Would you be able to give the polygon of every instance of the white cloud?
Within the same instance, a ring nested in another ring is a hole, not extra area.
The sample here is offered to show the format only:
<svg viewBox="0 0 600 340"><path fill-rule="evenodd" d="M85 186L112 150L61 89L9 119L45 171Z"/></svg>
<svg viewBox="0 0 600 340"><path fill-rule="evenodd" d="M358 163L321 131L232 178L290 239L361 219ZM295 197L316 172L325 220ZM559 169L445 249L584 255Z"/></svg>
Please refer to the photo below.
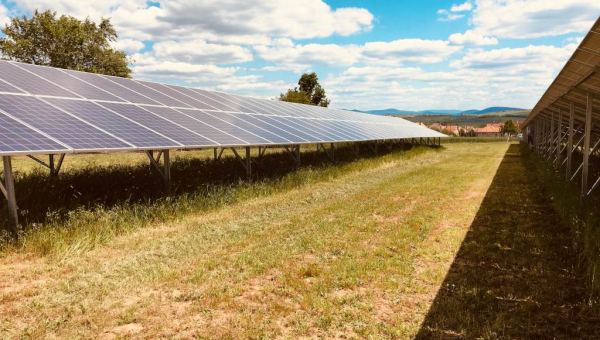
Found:
<svg viewBox="0 0 600 340"><path fill-rule="evenodd" d="M456 12L471 11L473 7L471 2L469 1L459 5L453 5L450 10L452 12Z"/></svg>
<svg viewBox="0 0 600 340"><path fill-rule="evenodd" d="M0 5L0 26L4 27L6 24L10 22L10 19L8 14L8 10L1 2Z"/></svg>
<svg viewBox="0 0 600 340"><path fill-rule="evenodd" d="M494 45L498 45L498 40L493 37L487 37L480 35L476 33L471 30L467 30L464 34L457 33L450 35L448 40L451 44L456 45L473 45L477 46Z"/></svg>
<svg viewBox="0 0 600 340"><path fill-rule="evenodd" d="M277 70L286 69L296 71L310 69L313 65L345 67L357 64L380 65L401 65L407 63L418 63L427 64L440 62L461 49L461 46L451 46L446 41L413 39L403 39L389 42L371 42L361 45L312 44L280 47L260 46L253 47L260 58L277 64L277 68L273 68L268 70Z"/></svg>
<svg viewBox="0 0 600 340"><path fill-rule="evenodd" d="M474 31L481 35L502 38L534 38L548 36L554 36L577 32L587 32L600 13L600 0L530 0L526 1L520 0L476 0L476 7L473 11L471 21L474 26Z"/></svg>
<svg viewBox="0 0 600 340"><path fill-rule="evenodd" d="M144 43L138 40L126 38L124 39L119 39L115 42L111 42L111 47L120 50L124 51L128 54L131 54L139 52L143 47L144 49Z"/></svg>
<svg viewBox="0 0 600 340"><path fill-rule="evenodd" d="M255 0L238 1L234 0L174 0L161 2L160 7L150 6L146 0L123 1L119 0L14 0L16 7L22 11L31 12L36 9L44 10L49 9L64 14L69 14L81 18L89 17L93 20L97 20L101 17L110 17L121 36L141 40L160 40L186 37L197 38L197 34L213 34L220 37L234 37L239 35L281 37L299 39L320 38L338 34L344 36L371 30L374 16L364 8L347 7L334 9L321 0L273 0L269 1Z"/></svg>
<svg viewBox="0 0 600 340"><path fill-rule="evenodd" d="M438 21L452 21L465 17L465 15L463 14L457 14L451 13L448 11L444 9L441 9L436 12L441 16L438 19Z"/></svg>
<svg viewBox="0 0 600 340"><path fill-rule="evenodd" d="M212 44L202 40L194 40L192 41L186 41L183 43L179 41L167 41L154 44L153 49L153 54L157 59L164 60L172 60L200 64L224 64L241 63L253 60L252 52L247 48L236 45L228 45Z"/></svg>

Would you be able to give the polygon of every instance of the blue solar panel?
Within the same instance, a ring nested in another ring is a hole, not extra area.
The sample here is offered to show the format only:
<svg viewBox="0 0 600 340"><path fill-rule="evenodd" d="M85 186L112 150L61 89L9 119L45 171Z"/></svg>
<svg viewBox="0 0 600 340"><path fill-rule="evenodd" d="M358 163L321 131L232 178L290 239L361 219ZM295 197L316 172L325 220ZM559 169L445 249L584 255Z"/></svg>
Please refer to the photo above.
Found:
<svg viewBox="0 0 600 340"><path fill-rule="evenodd" d="M123 100L83 81L74 78L62 70L55 68L31 65L29 64L15 64L18 66L63 87L87 99L123 102Z"/></svg>
<svg viewBox="0 0 600 340"><path fill-rule="evenodd" d="M222 113L214 113L222 119L217 119L214 115L198 110L181 109L180 111L207 124L231 135L239 138L250 144L270 144L272 143L268 140L239 127L236 122L226 117L221 117Z"/></svg>
<svg viewBox="0 0 600 340"><path fill-rule="evenodd" d="M260 115L240 114L231 114L246 122L250 123L284 138L289 141L297 143L304 143L310 141L297 135L293 129L288 127L284 128L268 122L257 118Z"/></svg>
<svg viewBox="0 0 600 340"><path fill-rule="evenodd" d="M139 106L127 104L100 103L101 106L105 107L139 123L180 143L187 146L213 146L217 144L206 138L181 126L177 125L146 110Z"/></svg>
<svg viewBox="0 0 600 340"><path fill-rule="evenodd" d="M251 98L247 98L258 105L262 106L267 107L274 113L281 116L299 117L303 116L302 114L297 112L291 111L280 105L277 105L279 101L269 100Z"/></svg>
<svg viewBox="0 0 600 340"><path fill-rule="evenodd" d="M173 87L156 83L142 81L138 81L138 82L151 88L157 91L159 91L167 95L188 105L188 106L200 109L215 109L210 106L191 97L177 90ZM181 104L177 106L182 106Z"/></svg>
<svg viewBox="0 0 600 340"><path fill-rule="evenodd" d="M205 103L211 106L215 109L225 111L236 112L240 111L236 109L232 106L229 106L223 103L222 101L216 100L201 93L195 89L190 88L186 88L182 91L196 99Z"/></svg>
<svg viewBox="0 0 600 340"><path fill-rule="evenodd" d="M58 107L104 130L120 138L137 147L149 147L164 148L181 146L179 144L164 137L148 129L119 116L92 102L86 101L58 99L46 99Z"/></svg>
<svg viewBox="0 0 600 340"><path fill-rule="evenodd" d="M187 128L204 136L217 143L225 145L237 145L248 144L242 140L208 125L208 124L199 120L186 115L184 110L180 111L166 107L146 106L142 106L147 110L163 118Z"/></svg>
<svg viewBox="0 0 600 340"><path fill-rule="evenodd" d="M54 141L40 133L5 115L0 112L0 152L6 153L15 152L41 152L45 151L56 152L68 152L69 150L64 146Z"/></svg>
<svg viewBox="0 0 600 340"><path fill-rule="evenodd" d="M312 120L304 118L284 118L288 121L293 122L301 126L305 126L309 131L314 131L326 136L328 140L346 141L355 140L356 138L351 137L340 132L335 130L332 126L330 126L326 120Z"/></svg>
<svg viewBox="0 0 600 340"><path fill-rule="evenodd" d="M151 88L144 85L143 84L131 79L116 77L102 76L104 78L121 85L127 88L154 100L162 104L167 106L178 107L192 107L184 103L168 96Z"/></svg>
<svg viewBox="0 0 600 340"><path fill-rule="evenodd" d="M334 136L320 129L304 124L301 120L287 117L278 117L277 120L285 124L293 127L299 130L304 131L309 134L319 138L321 141L326 142L342 141L346 139L337 136Z"/></svg>
<svg viewBox="0 0 600 340"><path fill-rule="evenodd" d="M22 91L0 79L0 92L13 93L22 93L20 94L26 93Z"/></svg>
<svg viewBox="0 0 600 340"><path fill-rule="evenodd" d="M120 86L97 74L64 70L68 74L78 79L82 80L107 91L114 95L119 97L129 102L136 103L156 105L160 105L161 104L147 97L145 97L125 87Z"/></svg>
<svg viewBox="0 0 600 340"><path fill-rule="evenodd" d="M321 138L307 130L306 128L294 127L283 122L276 116L252 115L253 118L260 120L282 129L288 131L301 138L307 141L312 142L317 142L322 141L324 137Z"/></svg>
<svg viewBox="0 0 600 340"><path fill-rule="evenodd" d="M51 83L35 75L30 73L7 61L0 61L0 78L17 87L32 94L41 95L55 96L77 98L78 96Z"/></svg>
<svg viewBox="0 0 600 340"><path fill-rule="evenodd" d="M242 118L243 114L219 113L213 113L213 115L241 128L267 140L277 144L287 144L291 142L291 140L286 138L278 133L278 129L272 127L259 121L257 122L253 122Z"/></svg>
<svg viewBox="0 0 600 340"><path fill-rule="evenodd" d="M210 94L214 98L224 103L229 106L236 108L239 111L247 113L260 113L248 105L246 105L239 100L232 96L229 96L225 94L201 90L197 90L203 92L203 94Z"/></svg>
<svg viewBox="0 0 600 340"><path fill-rule="evenodd" d="M230 95L230 96L235 98L240 101L243 105L251 108L258 113L282 116L287 114L270 106L261 103L267 100L250 100L252 99L240 96L236 96Z"/></svg>
<svg viewBox="0 0 600 340"><path fill-rule="evenodd" d="M129 148L131 146L91 126L35 97L28 96L0 95L0 107L3 111L52 137L66 144L71 148L76 149L100 149Z"/></svg>

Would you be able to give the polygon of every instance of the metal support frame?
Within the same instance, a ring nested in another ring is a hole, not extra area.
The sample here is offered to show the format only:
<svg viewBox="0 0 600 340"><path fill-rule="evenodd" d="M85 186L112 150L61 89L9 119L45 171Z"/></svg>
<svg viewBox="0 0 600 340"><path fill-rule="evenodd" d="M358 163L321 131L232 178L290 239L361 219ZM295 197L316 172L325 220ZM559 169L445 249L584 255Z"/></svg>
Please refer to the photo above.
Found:
<svg viewBox="0 0 600 340"><path fill-rule="evenodd" d="M568 135L567 154L566 177L567 179L570 178L572 170L572 162L573 140L573 136L574 134L573 129L574 125L575 107L574 102L570 102L570 111L569 122Z"/></svg>
<svg viewBox="0 0 600 340"><path fill-rule="evenodd" d="M295 145L297 146L290 146L292 147L284 146L284 148L291 157L293 159L295 166L296 169L299 169L301 165L300 149L300 145Z"/></svg>
<svg viewBox="0 0 600 340"><path fill-rule="evenodd" d="M328 148L322 143L318 143L317 146L317 152L319 151L323 151L328 157L331 161L335 161L335 150L334 143L331 143L330 146L329 151Z"/></svg>
<svg viewBox="0 0 600 340"><path fill-rule="evenodd" d="M59 154L58 161L58 162L55 161L56 159L54 154L50 154L48 163L47 163L36 157L31 155L27 155L27 157L33 160L39 164L49 169L50 171L50 175L53 177L57 176L62 166L64 160L65 154L63 153Z"/></svg>
<svg viewBox="0 0 600 340"><path fill-rule="evenodd" d="M356 159L360 157L360 144L358 142L354 142L351 146L351 149Z"/></svg>
<svg viewBox="0 0 600 340"><path fill-rule="evenodd" d="M582 171L581 192L581 198L583 199L588 193L589 162L590 149L591 129L592 125L591 120L592 120L593 98L594 98L593 94L588 92L587 96L586 119L584 139L583 150L583 167Z"/></svg>
<svg viewBox="0 0 600 340"><path fill-rule="evenodd" d="M18 226L18 209L16 201L14 182L14 178L12 170L12 161L10 156L3 156L4 175L5 179L4 185L0 185L0 189L6 198L8 202L7 206L8 208L8 213L10 233L11 233L14 239L17 239L19 227Z"/></svg>
<svg viewBox="0 0 600 340"><path fill-rule="evenodd" d="M155 159L153 151L144 151L150 160L151 165L155 168L164 179L165 183L166 192L170 194L171 186L171 179L170 158L170 154L169 150L160 150ZM163 167L160 166L160 160L161 156L163 159Z"/></svg>
<svg viewBox="0 0 600 340"><path fill-rule="evenodd" d="M250 147L245 147L245 159L240 156L235 148L230 148L234 154L236 158L242 165L245 168L247 176L250 178L252 175L251 160L250 151Z"/></svg>
<svg viewBox="0 0 600 340"><path fill-rule="evenodd" d="M369 147L374 153L376 156L378 153L378 140L375 140L374 143L368 143Z"/></svg>

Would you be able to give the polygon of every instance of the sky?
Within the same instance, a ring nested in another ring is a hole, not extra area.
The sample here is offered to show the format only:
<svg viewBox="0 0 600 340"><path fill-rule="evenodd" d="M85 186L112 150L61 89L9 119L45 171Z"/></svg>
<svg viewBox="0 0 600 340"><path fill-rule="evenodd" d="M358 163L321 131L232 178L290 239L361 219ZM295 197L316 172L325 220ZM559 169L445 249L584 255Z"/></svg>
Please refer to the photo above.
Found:
<svg viewBox="0 0 600 340"><path fill-rule="evenodd" d="M500 106L532 108L571 55L600 13L600 0L530 0L410 1L372 0L172 0L168 1L118 0L0 0L0 24L6 23L10 17L48 9L82 19L87 17L96 21L103 17L110 18L120 38L112 45L129 53L134 78L190 86L264 98L273 98L295 86L302 73L315 71L334 108L369 110L391 108L407 110L445 109L463 110Z"/></svg>

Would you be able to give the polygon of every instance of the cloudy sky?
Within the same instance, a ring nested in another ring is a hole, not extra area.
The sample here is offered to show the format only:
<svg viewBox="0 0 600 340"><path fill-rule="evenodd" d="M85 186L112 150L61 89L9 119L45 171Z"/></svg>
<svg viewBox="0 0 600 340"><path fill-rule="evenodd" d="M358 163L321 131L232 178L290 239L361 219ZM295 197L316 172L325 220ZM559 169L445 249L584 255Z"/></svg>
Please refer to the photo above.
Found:
<svg viewBox="0 0 600 340"><path fill-rule="evenodd" d="M294 86L302 72L316 71L334 106L338 108L380 109L392 107L409 110L436 109L479 109L491 106L532 107L573 52L578 43L600 14L600 0L473 0L465 2L430 1L278 0L171 0L167 1L119 0L1 0L0 21L5 22L12 16L48 9L82 18L110 17L120 36L116 46L131 55L134 78L192 86L266 98L272 98Z"/></svg>

